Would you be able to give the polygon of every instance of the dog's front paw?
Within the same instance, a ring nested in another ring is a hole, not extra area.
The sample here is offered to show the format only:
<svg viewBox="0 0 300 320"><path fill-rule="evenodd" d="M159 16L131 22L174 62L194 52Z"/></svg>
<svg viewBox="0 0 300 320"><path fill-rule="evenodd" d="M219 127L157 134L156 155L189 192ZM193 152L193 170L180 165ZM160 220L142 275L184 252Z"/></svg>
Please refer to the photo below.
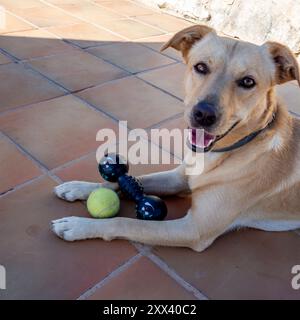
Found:
<svg viewBox="0 0 300 320"><path fill-rule="evenodd" d="M91 229L90 226L92 225L90 224L94 222L94 219L77 217L66 217L61 219L55 220L51 222L51 228L54 233L59 237L67 241L83 240L84 239L91 238L92 236L90 233Z"/></svg>
<svg viewBox="0 0 300 320"><path fill-rule="evenodd" d="M64 200L72 202L76 200L86 200L91 192L99 186L99 184L95 183L86 182L80 181L70 181L57 186L54 189L54 193L60 198Z"/></svg>

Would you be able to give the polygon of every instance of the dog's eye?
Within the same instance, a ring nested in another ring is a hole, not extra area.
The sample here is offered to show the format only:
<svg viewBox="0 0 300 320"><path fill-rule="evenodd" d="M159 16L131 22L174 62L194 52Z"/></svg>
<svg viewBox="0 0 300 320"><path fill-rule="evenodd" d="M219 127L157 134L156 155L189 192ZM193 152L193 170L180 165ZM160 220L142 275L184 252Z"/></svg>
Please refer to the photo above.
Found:
<svg viewBox="0 0 300 320"><path fill-rule="evenodd" d="M194 70L198 73L205 75L209 73L209 69L207 65L204 63L199 63L195 65L194 66Z"/></svg>
<svg viewBox="0 0 300 320"><path fill-rule="evenodd" d="M253 88L256 84L255 80L252 78L248 76L245 77L237 81L238 86L248 89Z"/></svg>

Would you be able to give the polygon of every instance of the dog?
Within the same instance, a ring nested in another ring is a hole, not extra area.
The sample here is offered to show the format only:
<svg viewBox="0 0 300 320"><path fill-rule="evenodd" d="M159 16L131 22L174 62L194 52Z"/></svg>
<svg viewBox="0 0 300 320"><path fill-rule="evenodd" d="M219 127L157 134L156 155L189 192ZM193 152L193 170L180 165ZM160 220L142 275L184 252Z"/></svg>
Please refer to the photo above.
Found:
<svg viewBox="0 0 300 320"><path fill-rule="evenodd" d="M162 50L171 47L180 51L186 64L185 87L185 122L192 133L188 142L196 153L200 148L204 153L205 160L204 171L197 175L185 175L185 161L175 169L139 177L146 193L162 196L181 194L190 194L192 198L192 205L185 217L176 220L164 221L146 221L119 217L111 219L94 219L75 217L67 217L52 222L52 229L56 235L67 241L95 238L110 240L120 238L152 245L187 247L199 252L203 251L224 233L237 228L246 227L269 231L285 231L300 228L300 121L291 115L282 101L276 96L275 85L295 80L300 84L298 63L290 49L276 42L267 42L260 46L234 38L219 35L212 28L202 25L194 25L177 33L163 46ZM113 183L95 183L72 181L55 187L54 192L58 197L68 201L85 200L94 189L101 187L108 187L117 191L117 185ZM196 128L204 129L204 140L201 146L195 143Z"/></svg>

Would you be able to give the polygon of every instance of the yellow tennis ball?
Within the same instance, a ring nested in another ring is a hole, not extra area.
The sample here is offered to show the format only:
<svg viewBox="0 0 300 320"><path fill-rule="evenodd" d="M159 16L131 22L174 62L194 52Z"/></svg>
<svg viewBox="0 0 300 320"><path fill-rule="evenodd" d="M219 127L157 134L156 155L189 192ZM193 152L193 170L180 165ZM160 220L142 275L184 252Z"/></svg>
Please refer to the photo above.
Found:
<svg viewBox="0 0 300 320"><path fill-rule="evenodd" d="M88 198L87 203L87 208L90 214L95 218L109 218L114 216L118 213L120 206L120 201L118 195L113 191L109 189L105 188L99 188L91 193Z"/></svg>

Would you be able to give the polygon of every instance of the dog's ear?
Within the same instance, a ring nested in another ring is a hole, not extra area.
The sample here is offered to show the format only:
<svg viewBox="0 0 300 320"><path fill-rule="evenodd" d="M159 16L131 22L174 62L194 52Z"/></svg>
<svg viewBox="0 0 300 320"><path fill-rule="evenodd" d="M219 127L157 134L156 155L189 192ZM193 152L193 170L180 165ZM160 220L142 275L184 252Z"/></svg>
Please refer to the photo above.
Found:
<svg viewBox="0 0 300 320"><path fill-rule="evenodd" d="M168 48L169 47L171 47L177 50L181 51L182 55L185 60L187 59L187 55L192 46L195 42L200 40L207 34L211 32L215 33L214 29L204 25L195 25L184 29L175 34L168 42L164 44L160 51L162 51Z"/></svg>
<svg viewBox="0 0 300 320"><path fill-rule="evenodd" d="M264 45L266 45L276 67L275 80L277 84L281 84L293 80L297 80L300 87L299 66L295 56L289 48L279 43L275 42L268 42Z"/></svg>

